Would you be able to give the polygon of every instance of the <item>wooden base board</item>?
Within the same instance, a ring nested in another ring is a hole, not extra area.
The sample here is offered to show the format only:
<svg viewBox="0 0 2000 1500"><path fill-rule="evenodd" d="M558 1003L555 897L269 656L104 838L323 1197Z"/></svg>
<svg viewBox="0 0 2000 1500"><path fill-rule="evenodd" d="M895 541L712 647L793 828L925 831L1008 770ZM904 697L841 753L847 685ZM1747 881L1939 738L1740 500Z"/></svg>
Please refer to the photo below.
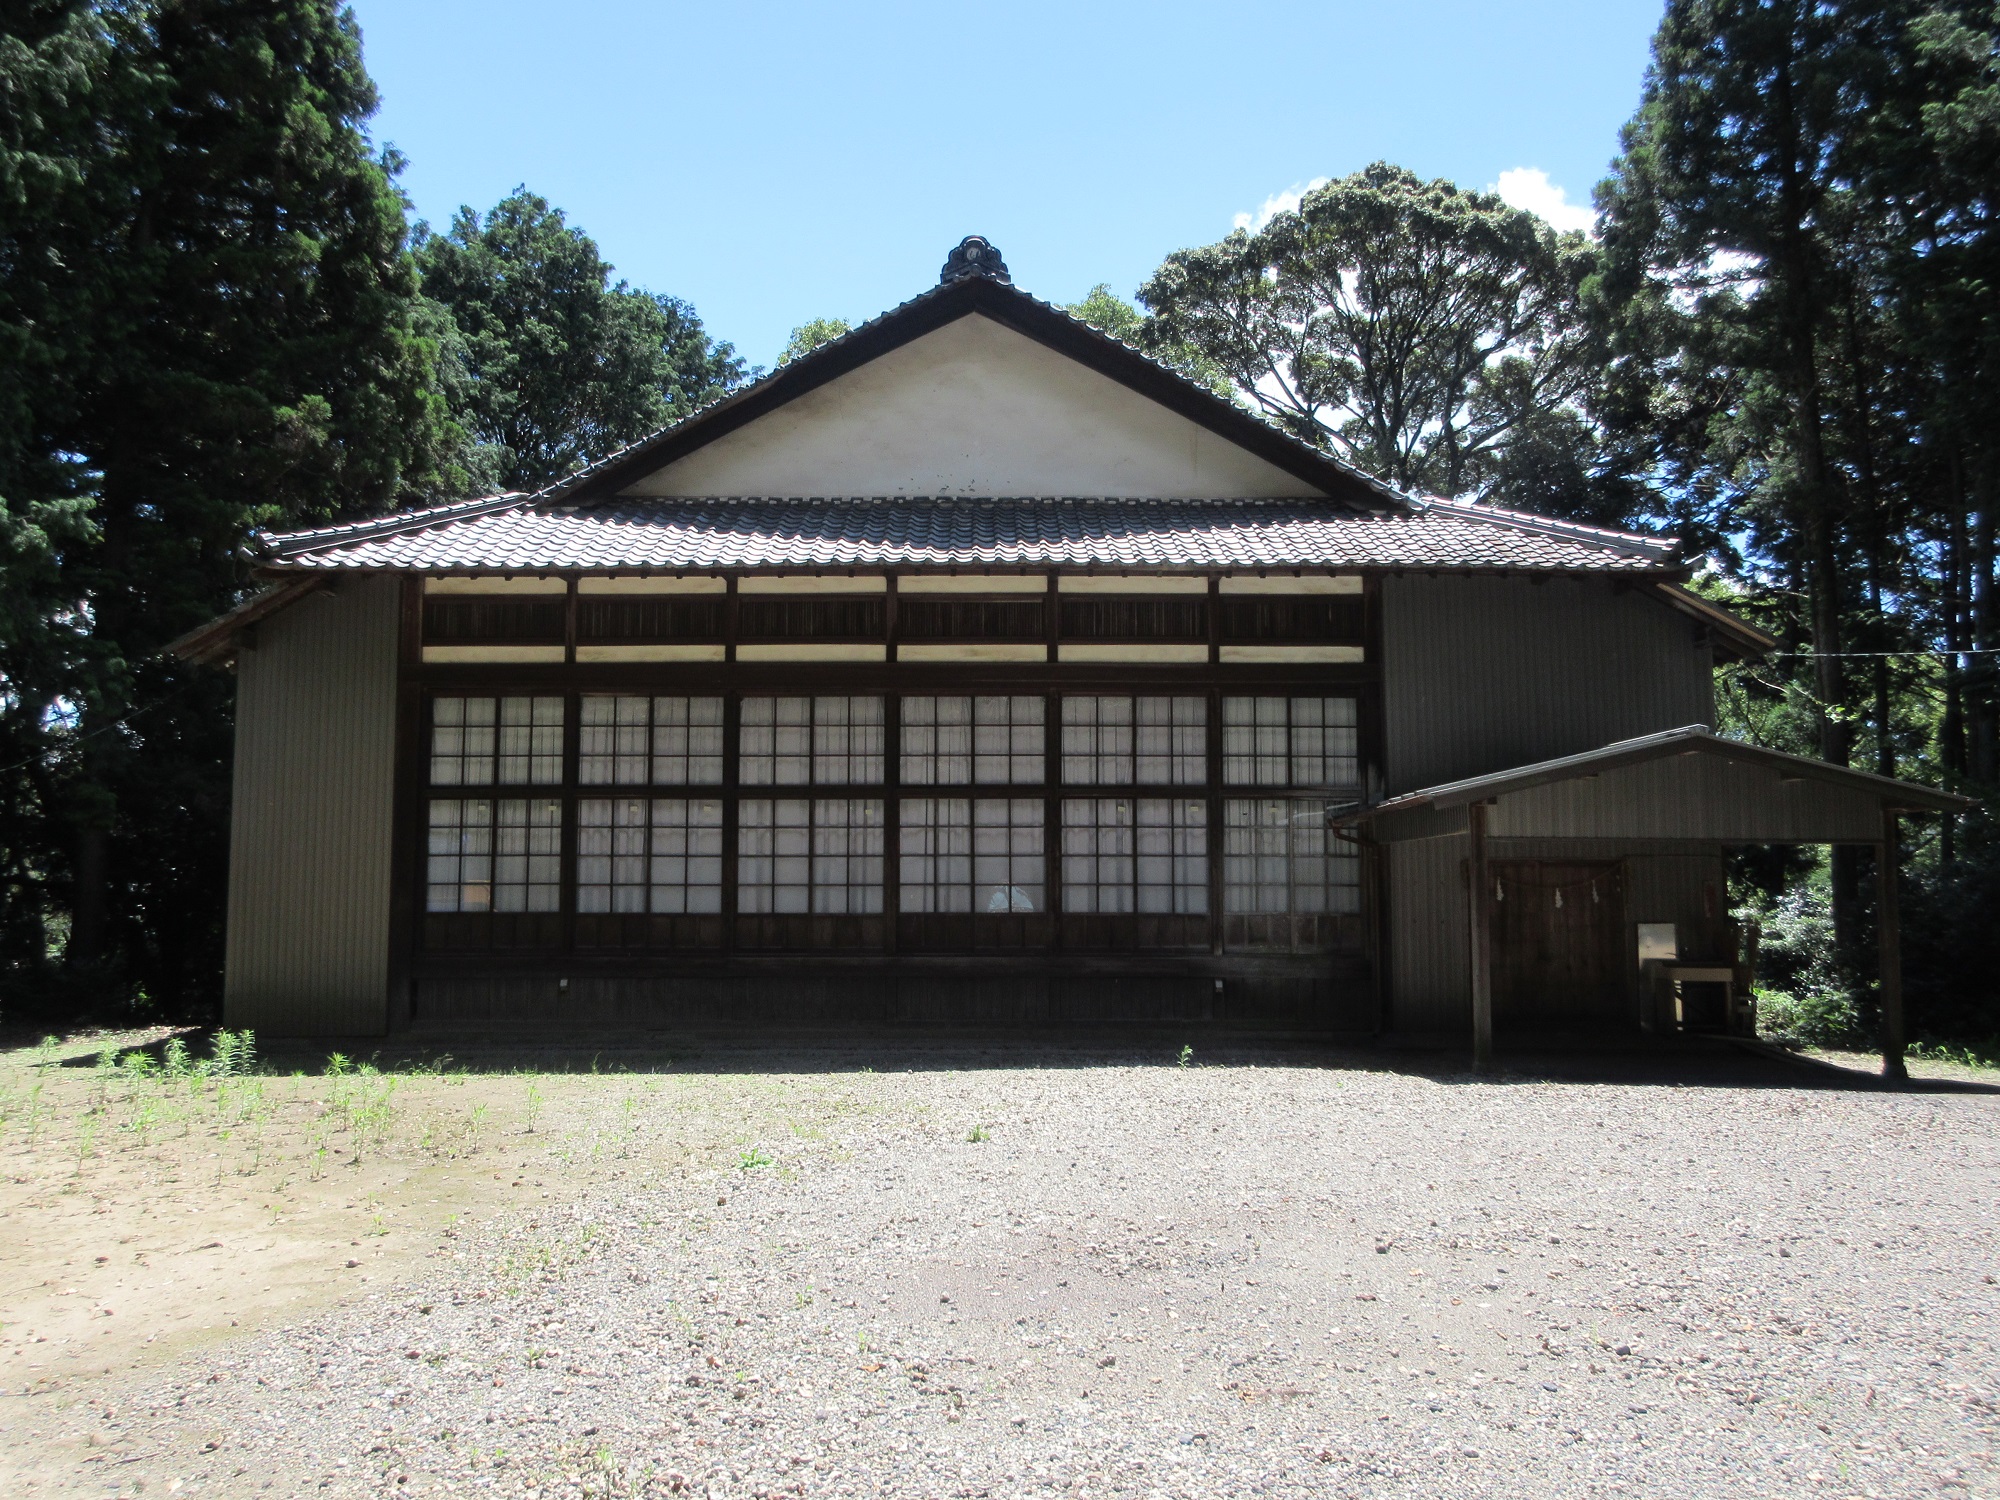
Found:
<svg viewBox="0 0 2000 1500"><path fill-rule="evenodd" d="M504 976L417 979L411 1024L429 1031L518 1024L646 1029L713 1026L989 1028L1034 1032L1093 1026L1193 1024L1262 1031L1364 1033L1374 1024L1374 998L1368 982L1323 977L1230 979L1219 992L1206 977L1001 975L988 978L895 974L656 976L648 975Z"/></svg>

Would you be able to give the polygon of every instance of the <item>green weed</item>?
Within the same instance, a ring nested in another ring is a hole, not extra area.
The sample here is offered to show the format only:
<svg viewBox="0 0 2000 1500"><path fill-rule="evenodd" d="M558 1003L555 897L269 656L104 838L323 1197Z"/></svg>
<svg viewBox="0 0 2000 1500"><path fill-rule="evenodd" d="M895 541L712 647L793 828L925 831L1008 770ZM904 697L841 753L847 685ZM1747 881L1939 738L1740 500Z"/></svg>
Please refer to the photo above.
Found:
<svg viewBox="0 0 2000 1500"><path fill-rule="evenodd" d="M218 1030L212 1046L211 1056L206 1065L209 1076L219 1079L239 1078L252 1073L256 1067L256 1050L253 1030L246 1029L236 1032Z"/></svg>
<svg viewBox="0 0 2000 1500"><path fill-rule="evenodd" d="M1908 1055L1914 1058L1942 1062L1977 1070L1992 1070L2000 1067L2000 1045L1989 1043L1984 1049L1971 1046L1957 1046L1940 1042L1920 1041L1908 1046Z"/></svg>

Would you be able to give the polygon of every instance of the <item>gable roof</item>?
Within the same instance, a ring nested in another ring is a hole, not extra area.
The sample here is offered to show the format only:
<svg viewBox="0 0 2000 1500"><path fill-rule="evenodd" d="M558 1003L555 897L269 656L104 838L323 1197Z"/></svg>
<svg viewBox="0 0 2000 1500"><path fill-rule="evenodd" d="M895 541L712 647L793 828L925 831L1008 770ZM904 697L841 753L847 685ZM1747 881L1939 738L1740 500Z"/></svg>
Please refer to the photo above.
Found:
<svg viewBox="0 0 2000 1500"><path fill-rule="evenodd" d="M996 251L979 240L987 264L973 264L956 250L941 284L668 427L534 494L503 494L339 525L252 538L265 579L346 571L488 573L896 569L1210 569L1483 571L1637 576L1674 606L1712 626L1726 649L1752 655L1771 643L1720 611L1671 587L1684 573L1677 542L1467 502L1411 497L1279 428L1075 317L1012 287ZM976 315L1103 376L1311 487L1312 496L927 496L646 496L623 493L640 480L909 343ZM286 595L252 601L259 612L282 606Z"/></svg>
<svg viewBox="0 0 2000 1500"><path fill-rule="evenodd" d="M1352 511L1374 514L1408 513L1424 504L1281 429L1068 313L987 274L969 274L945 282L793 360L679 422L610 455L541 492L538 498L551 503L599 505L653 472L900 347L967 316L979 314L1126 387L1304 481Z"/></svg>
<svg viewBox="0 0 2000 1500"><path fill-rule="evenodd" d="M443 572L904 566L1360 568L1678 574L1678 543L1468 502L1413 498L1280 429L1068 313L1014 288L996 250L974 237L955 249L939 285L678 422L532 495L504 495L339 526L257 538L268 570L355 568ZM620 492L732 432L918 339L975 314L1093 370L1313 487L1313 497L1232 496L1164 498L1054 496L640 496Z"/></svg>

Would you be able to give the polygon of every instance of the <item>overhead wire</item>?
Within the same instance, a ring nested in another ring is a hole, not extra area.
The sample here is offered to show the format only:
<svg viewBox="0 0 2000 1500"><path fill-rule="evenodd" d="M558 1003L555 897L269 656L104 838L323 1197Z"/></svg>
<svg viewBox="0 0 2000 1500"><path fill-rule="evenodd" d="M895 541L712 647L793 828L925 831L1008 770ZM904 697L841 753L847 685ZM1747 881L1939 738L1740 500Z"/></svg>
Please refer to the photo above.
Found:
<svg viewBox="0 0 2000 1500"><path fill-rule="evenodd" d="M166 705L188 692L195 684L196 679L189 677L173 690L149 703L128 710L110 723L74 736L68 743L74 745L126 727L132 719ZM46 757L37 754L0 767L0 774L5 774L37 763Z"/></svg>

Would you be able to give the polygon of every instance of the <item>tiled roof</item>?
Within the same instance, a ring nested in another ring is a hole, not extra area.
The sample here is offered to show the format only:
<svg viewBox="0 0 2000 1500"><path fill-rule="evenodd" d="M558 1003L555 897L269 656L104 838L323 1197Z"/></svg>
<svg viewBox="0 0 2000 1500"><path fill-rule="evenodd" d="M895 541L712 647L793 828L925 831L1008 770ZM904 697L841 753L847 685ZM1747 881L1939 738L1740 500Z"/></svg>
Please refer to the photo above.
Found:
<svg viewBox="0 0 2000 1500"><path fill-rule="evenodd" d="M455 572L790 569L896 566L918 567L1476 569L1577 572L1657 572L1672 569L1677 548L1670 542L1458 503L1435 502L1404 513L1364 514L1335 501L1309 499L843 498L622 499L576 508L508 497L265 539L265 565L275 568Z"/></svg>

